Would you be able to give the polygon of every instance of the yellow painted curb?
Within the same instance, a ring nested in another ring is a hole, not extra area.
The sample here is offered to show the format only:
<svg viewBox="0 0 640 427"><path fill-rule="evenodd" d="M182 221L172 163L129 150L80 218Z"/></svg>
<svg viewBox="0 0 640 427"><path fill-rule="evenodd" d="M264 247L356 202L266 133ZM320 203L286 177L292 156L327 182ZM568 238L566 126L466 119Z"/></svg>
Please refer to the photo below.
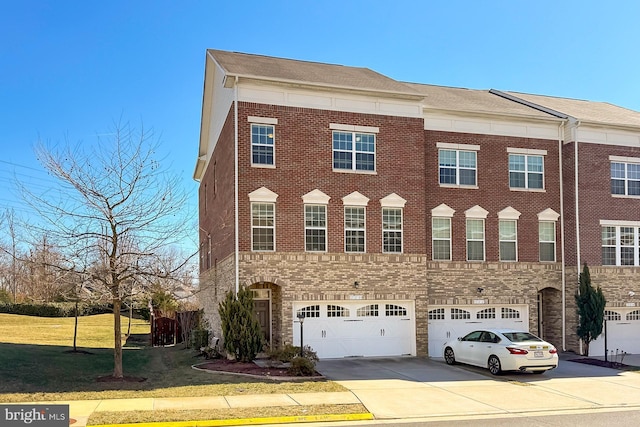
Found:
<svg viewBox="0 0 640 427"><path fill-rule="evenodd" d="M196 427L213 427L236 426L250 425L273 424L331 421L348 421L373 420L373 414L369 413L357 413L355 414L314 415L255 418L216 420L208 420L188 421L137 423L100 425L100 427Z"/></svg>

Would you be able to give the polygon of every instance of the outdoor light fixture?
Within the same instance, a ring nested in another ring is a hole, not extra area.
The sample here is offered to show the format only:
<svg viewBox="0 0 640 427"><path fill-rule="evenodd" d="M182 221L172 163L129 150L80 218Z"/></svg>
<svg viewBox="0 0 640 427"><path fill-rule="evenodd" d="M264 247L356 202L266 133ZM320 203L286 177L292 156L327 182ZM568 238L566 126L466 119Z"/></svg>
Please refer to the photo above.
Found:
<svg viewBox="0 0 640 427"><path fill-rule="evenodd" d="M304 312L300 311L297 313L297 317L299 321L300 325L300 357L303 357L303 347L304 349L303 340L303 324L305 316Z"/></svg>
<svg viewBox="0 0 640 427"><path fill-rule="evenodd" d="M360 282L356 281L354 283L354 288L358 289L360 284L358 283Z"/></svg>
<svg viewBox="0 0 640 427"><path fill-rule="evenodd" d="M628 294L631 298L632 297L635 295L635 292L631 291L630 290Z"/></svg>
<svg viewBox="0 0 640 427"><path fill-rule="evenodd" d="M482 293L484 290L484 288L480 287L478 287L477 290L478 293L481 294L482 294Z"/></svg>

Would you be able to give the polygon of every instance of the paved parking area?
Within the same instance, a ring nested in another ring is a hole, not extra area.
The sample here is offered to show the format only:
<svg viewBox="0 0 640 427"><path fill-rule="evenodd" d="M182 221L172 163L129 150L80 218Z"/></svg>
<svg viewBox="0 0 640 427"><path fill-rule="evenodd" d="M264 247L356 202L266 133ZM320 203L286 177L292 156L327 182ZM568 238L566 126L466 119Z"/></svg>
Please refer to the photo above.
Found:
<svg viewBox="0 0 640 427"><path fill-rule="evenodd" d="M329 379L336 381L350 390L374 415L377 419L488 415L585 409L640 407L640 373L621 371L568 361L572 356L565 355L558 368L540 375L516 373L493 377L487 370L461 365L449 366L441 359L431 359L410 357L371 359L358 358L348 359L321 360L316 368Z"/></svg>

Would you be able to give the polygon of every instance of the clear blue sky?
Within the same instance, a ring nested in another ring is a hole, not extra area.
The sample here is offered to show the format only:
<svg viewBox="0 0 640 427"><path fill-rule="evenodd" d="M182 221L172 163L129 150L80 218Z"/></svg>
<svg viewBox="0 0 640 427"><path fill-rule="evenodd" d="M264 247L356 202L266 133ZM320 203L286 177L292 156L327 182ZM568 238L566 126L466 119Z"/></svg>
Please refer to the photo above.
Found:
<svg viewBox="0 0 640 427"><path fill-rule="evenodd" d="M640 111L640 2L579 0L559 1L394 0L236 1L154 1L146 0L72 1L0 0L0 211L13 207L19 215L27 210L12 194L11 181L14 176L41 188L51 184L32 154L36 141L92 141L120 117L155 129L175 171L184 176L184 185L193 195L188 209L196 210L196 184L192 179L198 145L201 110L205 49L211 48L370 68L398 80L479 89L499 89L608 102Z"/></svg>

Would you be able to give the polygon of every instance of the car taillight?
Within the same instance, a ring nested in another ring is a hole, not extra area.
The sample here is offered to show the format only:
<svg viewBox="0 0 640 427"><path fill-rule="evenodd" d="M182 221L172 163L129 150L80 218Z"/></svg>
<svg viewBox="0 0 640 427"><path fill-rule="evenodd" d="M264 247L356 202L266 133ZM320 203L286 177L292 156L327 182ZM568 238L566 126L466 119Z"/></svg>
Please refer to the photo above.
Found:
<svg viewBox="0 0 640 427"><path fill-rule="evenodd" d="M557 349L555 348L553 348L549 350L550 355L551 354L555 354L557 353Z"/></svg>
<svg viewBox="0 0 640 427"><path fill-rule="evenodd" d="M528 354L528 351L524 349L511 347L506 347L506 349L511 353L509 354L523 355Z"/></svg>

